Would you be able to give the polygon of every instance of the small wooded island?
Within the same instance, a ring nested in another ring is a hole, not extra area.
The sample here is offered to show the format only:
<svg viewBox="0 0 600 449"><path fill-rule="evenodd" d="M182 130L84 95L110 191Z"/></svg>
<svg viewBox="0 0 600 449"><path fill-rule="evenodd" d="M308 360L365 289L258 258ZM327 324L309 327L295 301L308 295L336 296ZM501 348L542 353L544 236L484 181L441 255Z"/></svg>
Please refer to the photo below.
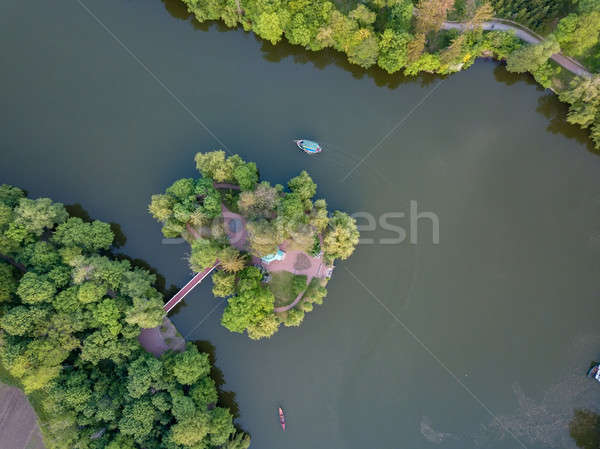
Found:
<svg viewBox="0 0 600 449"><path fill-rule="evenodd" d="M332 273L335 259L347 259L353 252L360 238L354 218L338 210L329 215L325 199L312 200L318 187L305 170L288 181L287 190L279 184L273 186L267 181L260 181L258 169L253 162L245 162L238 154L227 158L223 150L206 153L198 153L195 158L197 168L203 177L196 179L186 178L175 181L163 194L153 195L149 209L154 218L163 223L162 234L168 238L183 237L192 246L189 260L190 268L198 273L217 265L213 275L213 293L216 297L229 298L221 322L230 331L242 333L246 331L250 338L257 339L273 335L282 323L286 326L299 326L314 304L321 304L327 293L325 287Z"/></svg>

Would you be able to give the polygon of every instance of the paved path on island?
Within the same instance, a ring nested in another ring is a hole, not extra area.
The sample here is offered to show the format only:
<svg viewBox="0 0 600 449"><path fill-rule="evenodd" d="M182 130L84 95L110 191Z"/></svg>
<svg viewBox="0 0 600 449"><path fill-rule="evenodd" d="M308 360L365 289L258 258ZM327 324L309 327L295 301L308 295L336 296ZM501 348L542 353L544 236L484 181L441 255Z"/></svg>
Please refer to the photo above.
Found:
<svg viewBox="0 0 600 449"><path fill-rule="evenodd" d="M493 19L484 23L480 26L485 30L490 31L498 30L499 31L513 31L517 37L526 42L533 44L537 44L543 41L544 38L531 30L515 22L503 19ZM587 70L583 65L574 59L567 56L562 53L557 53L551 57L555 62L576 75L587 78L592 77L592 73ZM466 22L444 22L441 28L446 30L455 29L462 31L466 30L470 25Z"/></svg>
<svg viewBox="0 0 600 449"><path fill-rule="evenodd" d="M307 287L314 277L322 279L326 277L328 273L328 269L323 261L322 255L315 257L309 255L303 251L294 250L287 252L285 258L280 261L274 261L269 264L263 264L270 272L286 271L291 272L297 275L307 275ZM305 289L298 295L292 303L284 306L273 308L276 313L284 312L296 306L301 299L306 291ZM297 262L300 258L305 258L304 262L308 261L310 266L303 268L297 268ZM283 250L287 249L285 244L281 246ZM321 246L323 245L321 236Z"/></svg>

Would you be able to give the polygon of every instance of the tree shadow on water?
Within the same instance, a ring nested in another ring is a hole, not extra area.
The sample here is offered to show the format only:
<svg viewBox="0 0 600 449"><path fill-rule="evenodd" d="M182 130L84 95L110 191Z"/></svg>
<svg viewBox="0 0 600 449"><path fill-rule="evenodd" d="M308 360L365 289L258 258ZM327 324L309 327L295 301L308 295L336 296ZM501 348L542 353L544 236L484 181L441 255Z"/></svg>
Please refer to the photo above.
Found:
<svg viewBox="0 0 600 449"><path fill-rule="evenodd" d="M321 70L329 66L335 66L349 72L354 78L359 79L366 77L371 78L377 86L394 89L403 84L419 82L421 86L425 87L436 81L444 78L444 76L424 73L414 77L408 77L400 73L389 74L376 66L366 69L348 62L346 55L330 48L317 51L310 51L298 45L292 45L285 38L275 45L258 37L253 32L252 34L259 44L263 59L269 62L277 63L289 57L293 59L294 63L303 64L312 63L314 67ZM198 22L180 0L161 0L166 9L171 16L177 19L190 22L195 29L206 32L212 30L223 32L241 31L241 27L235 28L229 28L220 21Z"/></svg>
<svg viewBox="0 0 600 449"><path fill-rule="evenodd" d="M435 74L423 73L413 77L406 76L400 72L389 74L377 66L373 66L367 69L351 63L347 60L347 56L343 53L330 48L314 51L308 50L298 45L289 44L285 39L274 45L254 35L255 39L260 43L263 59L269 62L277 63L291 57L294 63L301 64L311 63L315 68L322 70L329 66L335 66L348 72L356 79L371 78L378 87L386 87L390 89L394 89L403 84L419 82L422 87L426 87L436 81L446 77Z"/></svg>
<svg viewBox="0 0 600 449"><path fill-rule="evenodd" d="M203 352L208 354L211 365L211 371L210 375L216 385L218 393L218 405L229 409L235 420L240 417L239 407L235 399L235 393L231 391L226 391L221 388L225 383L224 373L216 366L216 348L211 342L204 340L197 340L193 342L201 353ZM245 433L249 433L236 424L235 425L237 430Z"/></svg>
<svg viewBox="0 0 600 449"><path fill-rule="evenodd" d="M571 124L567 122L568 105L561 102L554 93L548 93L538 98L538 104L536 111L543 115L549 121L547 130L553 134L560 134L568 138L573 139L586 147L589 152L595 155L600 155L600 153L595 148L588 131L577 125Z"/></svg>
<svg viewBox="0 0 600 449"><path fill-rule="evenodd" d="M527 73L519 73L509 72L506 68L505 63L496 61L496 66L494 70L494 76L495 80L508 86L511 86L518 83L524 83L533 86L535 86L541 91L545 90L535 80L531 74Z"/></svg>
<svg viewBox="0 0 600 449"><path fill-rule="evenodd" d="M573 418L569 424L569 433L579 448L586 449L596 449L600 448L600 415L589 410L581 409L575 409Z"/></svg>

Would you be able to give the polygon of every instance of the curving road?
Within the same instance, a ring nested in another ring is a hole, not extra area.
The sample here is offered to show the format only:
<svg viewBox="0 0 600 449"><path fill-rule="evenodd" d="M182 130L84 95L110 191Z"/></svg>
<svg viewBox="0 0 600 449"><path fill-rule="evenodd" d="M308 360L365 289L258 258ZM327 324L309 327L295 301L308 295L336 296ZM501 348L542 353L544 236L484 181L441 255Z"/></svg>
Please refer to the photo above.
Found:
<svg viewBox="0 0 600 449"><path fill-rule="evenodd" d="M512 21L501 19L493 19L482 24L481 26L484 30L491 31L495 30L504 31L513 31L517 37L526 42L533 44L537 44L543 41L543 37L523 26ZM551 57L556 63L578 76L589 78L593 76L581 63L561 53L557 53ZM455 29L463 31L469 27L469 24L465 22L444 22L441 28L446 30Z"/></svg>

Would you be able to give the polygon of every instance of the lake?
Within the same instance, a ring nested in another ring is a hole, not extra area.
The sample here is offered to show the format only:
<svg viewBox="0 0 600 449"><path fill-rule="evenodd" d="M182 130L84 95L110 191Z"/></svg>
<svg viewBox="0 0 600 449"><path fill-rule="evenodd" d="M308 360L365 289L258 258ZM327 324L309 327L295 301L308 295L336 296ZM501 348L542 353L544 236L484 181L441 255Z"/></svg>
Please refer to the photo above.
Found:
<svg viewBox="0 0 600 449"><path fill-rule="evenodd" d="M127 241L120 250L151 265L165 277L167 285L181 286L192 276L185 259L188 247L162 243L160 227L147 212L148 200L178 178L196 175L193 154L222 147L258 164L263 179L281 183L306 168L331 207L372 216L409 231L411 203L439 219L439 243L434 242L432 220L421 217L413 231L414 241L390 242L398 234L379 225L362 236L373 240L360 245L351 260L338 262L324 305L309 314L301 328L284 328L271 339L259 342L229 332L218 323L224 303L212 298L210 282L203 283L171 317L184 336L213 351L229 398L239 406L238 424L252 435L254 449L531 448L574 447L566 429L575 407L599 408L600 385L583 377L591 361L600 355L598 260L600 256L600 160L580 131L564 123L565 110L550 93L537 87L529 78L510 75L498 63L482 60L466 71L445 79L436 77L405 78L347 66L340 55L329 52L312 54L288 45L271 46L242 31L194 23L176 1L85 0L86 9L77 1L51 2L6 0L0 5L2 70L0 74L2 134L0 180L25 188L32 197L47 196L67 204L80 204L93 218L119 223ZM309 137L322 143L324 152L313 158L297 152L291 139ZM275 409L285 408L289 429L282 433Z"/></svg>

